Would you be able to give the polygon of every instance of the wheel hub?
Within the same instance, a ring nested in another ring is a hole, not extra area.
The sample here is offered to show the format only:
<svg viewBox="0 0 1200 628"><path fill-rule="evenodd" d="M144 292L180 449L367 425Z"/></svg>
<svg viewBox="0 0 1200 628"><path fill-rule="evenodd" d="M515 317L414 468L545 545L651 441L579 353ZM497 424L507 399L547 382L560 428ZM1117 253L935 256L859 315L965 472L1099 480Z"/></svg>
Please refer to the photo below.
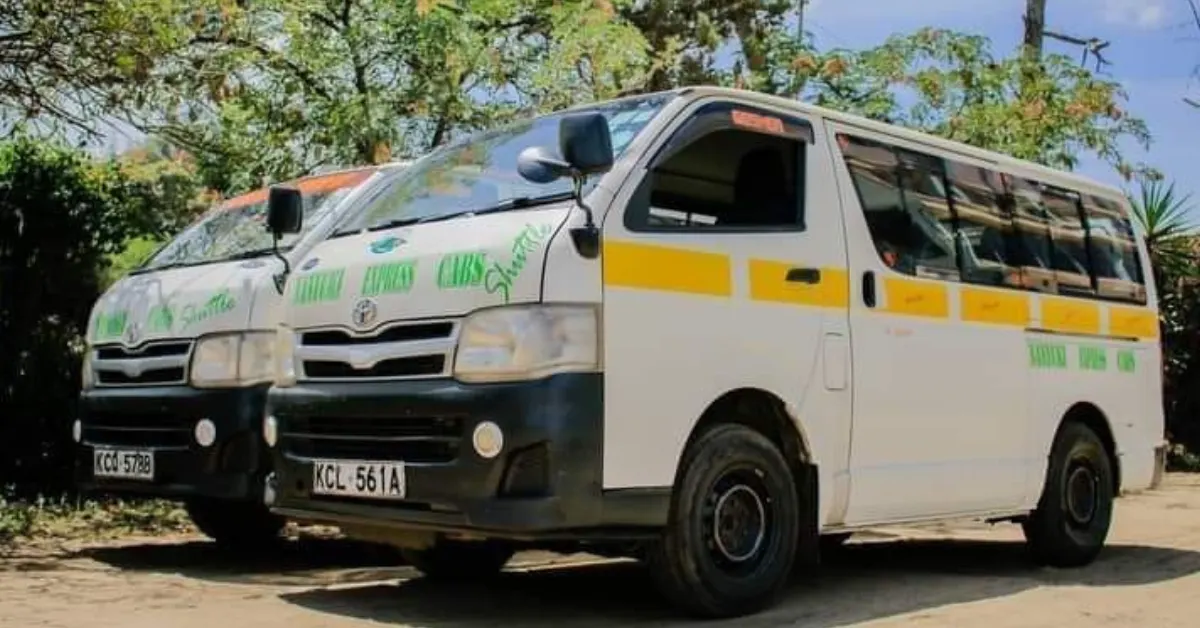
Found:
<svg viewBox="0 0 1200 628"><path fill-rule="evenodd" d="M1099 479L1089 466L1080 464L1072 467L1068 473L1066 487L1066 511L1075 526L1085 526L1091 523L1096 514L1099 500Z"/></svg>
<svg viewBox="0 0 1200 628"><path fill-rule="evenodd" d="M717 499L713 519L713 538L717 549L723 558L733 563L743 563L754 558L763 545L766 535L767 522L766 507L763 500L755 490L744 484L737 484L722 492Z"/></svg>

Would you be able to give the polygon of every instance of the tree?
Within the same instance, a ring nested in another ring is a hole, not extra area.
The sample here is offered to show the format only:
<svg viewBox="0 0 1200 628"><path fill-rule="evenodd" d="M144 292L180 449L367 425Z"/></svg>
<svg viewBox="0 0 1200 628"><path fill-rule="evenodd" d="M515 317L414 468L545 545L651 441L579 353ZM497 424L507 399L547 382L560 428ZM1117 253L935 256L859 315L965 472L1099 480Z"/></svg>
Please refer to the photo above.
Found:
<svg viewBox="0 0 1200 628"><path fill-rule="evenodd" d="M158 60L175 48L179 31L174 28L174 0L123 0L119 2L95 0L56 1L52 0L0 0L0 132L9 135L15 126L29 119L58 128L69 127L93 136L101 116L124 111L144 104L150 79Z"/></svg>
<svg viewBox="0 0 1200 628"><path fill-rule="evenodd" d="M605 98L644 84L651 62L641 33L621 19L616 10L629 2L558 2L554 0L265 0L237 5L219 0L192 0L204 3L190 42L159 82L186 86L183 95L168 93L168 116L142 124L195 153L209 183L225 191L256 187L264 178L277 179L303 174L319 166L376 163L420 154L460 133L489 126L521 113L557 108L580 101Z"/></svg>
<svg viewBox="0 0 1200 628"><path fill-rule="evenodd" d="M1147 125L1121 108L1128 97L1118 84L1101 79L1063 55L1046 55L1038 61L1018 52L1002 59L993 54L989 38L935 29L923 29L913 34L891 37L878 47L861 50L831 50L822 54L807 50L794 40L778 39L769 55L774 60L767 71L749 79L753 87L788 94L800 92L817 104L913 128L958 141L1064 169L1072 169L1084 153L1093 154L1113 165L1128 179L1137 174L1157 175L1149 167L1127 163L1120 148L1126 138L1148 147L1150 137Z"/></svg>

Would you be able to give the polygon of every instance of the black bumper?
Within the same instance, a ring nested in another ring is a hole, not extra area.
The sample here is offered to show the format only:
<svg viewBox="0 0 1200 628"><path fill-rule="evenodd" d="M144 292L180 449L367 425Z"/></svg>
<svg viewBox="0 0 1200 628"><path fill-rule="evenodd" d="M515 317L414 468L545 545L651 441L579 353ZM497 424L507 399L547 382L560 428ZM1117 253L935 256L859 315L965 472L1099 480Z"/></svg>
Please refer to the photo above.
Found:
<svg viewBox="0 0 1200 628"><path fill-rule="evenodd" d="M497 537L542 539L574 531L659 526L666 520L663 491L602 491L603 435L603 379L601 374L564 374L533 382L468 386L448 379L395 382L315 383L270 391L268 413L277 419L280 438L274 454L278 485L275 512L293 517L336 524L481 533ZM313 460L404 461L408 491L403 502L313 495ZM482 421L490 421L502 428L504 446L501 454L490 460L478 456L472 444L472 431Z"/></svg>
<svg viewBox="0 0 1200 628"><path fill-rule="evenodd" d="M84 392L81 397L82 442L77 460L76 477L82 489L99 492L177 498L201 497L243 501L261 500L263 480L269 468L270 458L264 451L261 428L268 386L257 387L230 389L197 389L184 386L95 389ZM93 453L96 446L154 451L155 478L151 481L144 481L95 477L93 473ZM216 425L217 440L211 447L201 448L193 437L195 424L206 417Z"/></svg>

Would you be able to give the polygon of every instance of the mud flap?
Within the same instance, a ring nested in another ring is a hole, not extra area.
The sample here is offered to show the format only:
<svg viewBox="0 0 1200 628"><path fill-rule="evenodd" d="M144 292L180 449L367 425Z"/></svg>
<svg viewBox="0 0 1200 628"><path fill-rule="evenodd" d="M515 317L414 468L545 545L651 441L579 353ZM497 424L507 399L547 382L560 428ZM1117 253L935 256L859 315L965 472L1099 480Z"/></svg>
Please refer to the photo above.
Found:
<svg viewBox="0 0 1200 628"><path fill-rule="evenodd" d="M817 467L808 463L799 468L799 475L796 480L800 494L801 516L795 568L801 573L812 573L820 564L820 540L818 520L819 502L818 496L819 486Z"/></svg>

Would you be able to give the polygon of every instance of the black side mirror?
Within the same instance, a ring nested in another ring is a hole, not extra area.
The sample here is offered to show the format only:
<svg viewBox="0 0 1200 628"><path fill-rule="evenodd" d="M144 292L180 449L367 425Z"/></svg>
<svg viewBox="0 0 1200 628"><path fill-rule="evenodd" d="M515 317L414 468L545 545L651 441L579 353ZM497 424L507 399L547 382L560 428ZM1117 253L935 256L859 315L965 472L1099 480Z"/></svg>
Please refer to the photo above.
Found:
<svg viewBox="0 0 1200 628"><path fill-rule="evenodd" d="M301 231L303 216L303 199L300 190L289 187L278 186L270 188L268 198L267 227L276 239L285 234L295 234Z"/></svg>
<svg viewBox="0 0 1200 628"><path fill-rule="evenodd" d="M600 174L611 169L614 159L610 130L607 120L601 113L566 114L560 121L560 152L564 160L580 175Z"/></svg>

